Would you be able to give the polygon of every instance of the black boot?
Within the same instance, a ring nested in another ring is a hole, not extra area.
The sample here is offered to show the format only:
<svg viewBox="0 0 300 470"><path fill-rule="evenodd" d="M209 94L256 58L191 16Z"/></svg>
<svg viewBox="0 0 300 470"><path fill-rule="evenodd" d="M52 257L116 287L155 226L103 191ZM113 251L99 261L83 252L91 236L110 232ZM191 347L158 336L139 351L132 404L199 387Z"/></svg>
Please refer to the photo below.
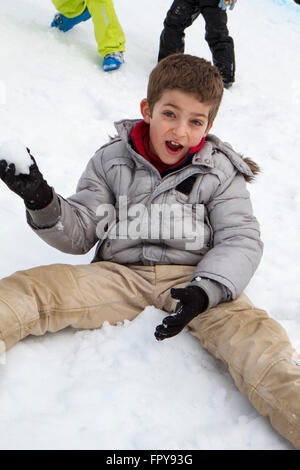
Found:
<svg viewBox="0 0 300 470"><path fill-rule="evenodd" d="M223 81L224 88L228 89L229 88L231 87L235 80L235 64L233 59L233 61L227 60L226 62L220 63L214 61L214 65L218 68L222 77Z"/></svg>

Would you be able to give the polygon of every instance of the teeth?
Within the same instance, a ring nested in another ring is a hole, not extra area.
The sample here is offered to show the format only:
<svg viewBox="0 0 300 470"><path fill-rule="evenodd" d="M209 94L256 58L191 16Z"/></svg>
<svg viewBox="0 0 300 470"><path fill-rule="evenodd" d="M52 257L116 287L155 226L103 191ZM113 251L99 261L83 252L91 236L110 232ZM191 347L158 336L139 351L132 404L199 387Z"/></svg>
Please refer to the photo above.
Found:
<svg viewBox="0 0 300 470"><path fill-rule="evenodd" d="M171 144L175 146L180 146L180 144L176 143L178 142L170 141Z"/></svg>

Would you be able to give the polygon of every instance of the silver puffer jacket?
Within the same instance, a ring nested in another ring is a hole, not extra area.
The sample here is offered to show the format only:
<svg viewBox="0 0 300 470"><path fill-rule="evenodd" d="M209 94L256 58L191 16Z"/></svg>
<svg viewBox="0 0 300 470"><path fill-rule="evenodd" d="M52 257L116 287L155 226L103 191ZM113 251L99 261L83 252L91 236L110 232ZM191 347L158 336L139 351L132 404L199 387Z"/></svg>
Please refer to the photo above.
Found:
<svg viewBox="0 0 300 470"><path fill-rule="evenodd" d="M162 177L152 164L133 150L129 141L131 132L138 120L125 120L115 123L119 137L99 149L90 161L77 186L76 194L66 199L54 193L53 202L45 209L27 212L28 223L39 236L50 245L66 253L79 254L87 253L97 242L96 252L93 261L108 261L124 264L165 264L194 265L195 269L190 283L201 286L208 293L210 308L222 301L236 298L248 284L260 261L263 247L260 237L259 226L253 214L246 181L253 179L253 173L248 163L228 145L210 133L206 138L206 142L200 151L193 156L191 163ZM185 218L184 231L181 222L184 214ZM151 210L159 207L161 212ZM175 210L170 215L170 207ZM185 207L187 212L180 212Z"/></svg>

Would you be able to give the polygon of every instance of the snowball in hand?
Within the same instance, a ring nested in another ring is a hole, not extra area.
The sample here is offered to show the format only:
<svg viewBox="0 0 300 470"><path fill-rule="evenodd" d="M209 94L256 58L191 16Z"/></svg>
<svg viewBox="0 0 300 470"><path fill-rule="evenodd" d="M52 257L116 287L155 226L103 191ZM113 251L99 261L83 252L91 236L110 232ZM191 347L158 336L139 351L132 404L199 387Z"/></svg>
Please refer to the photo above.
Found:
<svg viewBox="0 0 300 470"><path fill-rule="evenodd" d="M18 141L14 140L8 140L3 143L0 147L0 160L3 159L9 164L14 162L16 171L15 172L16 175L21 174L29 174L30 172L29 168L33 163L33 162L25 146Z"/></svg>

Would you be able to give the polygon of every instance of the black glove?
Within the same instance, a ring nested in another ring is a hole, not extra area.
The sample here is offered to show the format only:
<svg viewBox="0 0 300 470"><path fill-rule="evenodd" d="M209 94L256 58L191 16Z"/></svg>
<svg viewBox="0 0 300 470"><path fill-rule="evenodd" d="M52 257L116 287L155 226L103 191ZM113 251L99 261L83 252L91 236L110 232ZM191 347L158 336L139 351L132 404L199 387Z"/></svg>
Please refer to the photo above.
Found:
<svg viewBox="0 0 300 470"><path fill-rule="evenodd" d="M32 210L36 210L44 208L51 202L53 195L52 188L47 184L39 170L35 160L30 153L29 148L27 150L33 162L29 169L31 173L27 174L23 174L15 175L15 165L12 163L8 165L5 159L0 160L0 177L9 188L23 199L27 208Z"/></svg>
<svg viewBox="0 0 300 470"><path fill-rule="evenodd" d="M171 297L180 301L176 308L175 314L165 317L160 325L157 326L154 334L157 340L161 340L175 336L195 317L207 309L208 303L208 297L204 290L197 286L188 286L184 288L171 288Z"/></svg>

